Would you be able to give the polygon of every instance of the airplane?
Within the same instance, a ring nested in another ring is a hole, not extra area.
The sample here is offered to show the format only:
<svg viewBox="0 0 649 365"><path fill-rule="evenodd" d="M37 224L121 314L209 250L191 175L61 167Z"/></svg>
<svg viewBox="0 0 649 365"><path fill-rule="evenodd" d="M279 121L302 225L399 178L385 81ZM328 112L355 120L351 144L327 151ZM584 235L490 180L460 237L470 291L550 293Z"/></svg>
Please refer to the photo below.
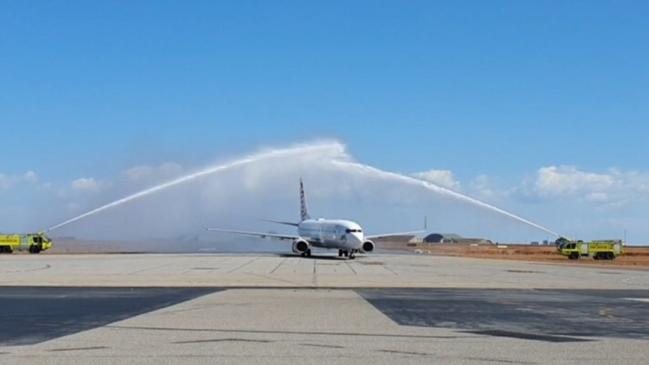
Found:
<svg viewBox="0 0 649 365"><path fill-rule="evenodd" d="M425 231L415 231L364 236L364 231L358 223L349 220L337 219L326 219L322 218L312 219L308 213L303 182L300 178L300 189L301 219L299 223L269 220L269 222L293 226L297 228L297 235L269 233L213 228L205 228L209 231L244 235L283 240L292 240L292 252L306 258L311 256L311 247L330 249L338 249L338 256L354 259L356 253L368 253L374 251L375 247L374 239L401 236L412 236Z"/></svg>

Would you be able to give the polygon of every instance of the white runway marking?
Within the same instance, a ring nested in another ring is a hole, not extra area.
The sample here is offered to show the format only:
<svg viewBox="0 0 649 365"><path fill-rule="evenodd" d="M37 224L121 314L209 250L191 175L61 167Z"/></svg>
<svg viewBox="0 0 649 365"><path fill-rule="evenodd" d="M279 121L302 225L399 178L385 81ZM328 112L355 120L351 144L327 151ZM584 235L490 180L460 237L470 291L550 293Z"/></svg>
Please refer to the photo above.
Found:
<svg viewBox="0 0 649 365"><path fill-rule="evenodd" d="M649 303L649 298L625 298L625 300L628 300L642 302Z"/></svg>

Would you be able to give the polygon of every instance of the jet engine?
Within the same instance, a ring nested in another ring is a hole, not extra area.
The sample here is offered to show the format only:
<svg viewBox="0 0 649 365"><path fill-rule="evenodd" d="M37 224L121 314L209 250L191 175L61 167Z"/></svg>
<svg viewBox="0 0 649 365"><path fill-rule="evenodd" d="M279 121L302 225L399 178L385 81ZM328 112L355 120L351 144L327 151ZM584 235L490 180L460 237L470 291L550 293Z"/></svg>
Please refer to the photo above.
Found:
<svg viewBox="0 0 649 365"><path fill-rule="evenodd" d="M363 242L362 247L362 251L365 252L371 252L373 251L375 246L374 242L370 240L367 240Z"/></svg>
<svg viewBox="0 0 649 365"><path fill-rule="evenodd" d="M302 254L306 252L309 248L309 244L306 240L300 239L296 239L293 243L292 247L292 251L297 254Z"/></svg>

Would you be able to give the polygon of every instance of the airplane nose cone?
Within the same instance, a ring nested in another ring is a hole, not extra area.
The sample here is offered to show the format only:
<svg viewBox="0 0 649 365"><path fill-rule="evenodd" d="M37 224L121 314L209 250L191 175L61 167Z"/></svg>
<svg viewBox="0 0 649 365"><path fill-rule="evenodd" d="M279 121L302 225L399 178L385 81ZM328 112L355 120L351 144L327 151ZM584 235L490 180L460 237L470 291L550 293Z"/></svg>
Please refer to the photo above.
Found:
<svg viewBox="0 0 649 365"><path fill-rule="evenodd" d="M354 234L348 234L347 237L347 242L352 246L357 248L361 246L363 241L362 238Z"/></svg>

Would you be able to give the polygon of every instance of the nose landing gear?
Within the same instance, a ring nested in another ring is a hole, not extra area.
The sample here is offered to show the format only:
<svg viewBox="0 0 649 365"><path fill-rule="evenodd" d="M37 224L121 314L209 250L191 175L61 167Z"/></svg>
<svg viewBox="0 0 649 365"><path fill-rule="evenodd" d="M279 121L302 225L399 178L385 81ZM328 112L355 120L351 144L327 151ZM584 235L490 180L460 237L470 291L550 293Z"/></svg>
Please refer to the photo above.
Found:
<svg viewBox="0 0 649 365"><path fill-rule="evenodd" d="M355 254L355 250L351 250L351 251L339 249L338 254L339 257L347 257L350 259L354 259L355 257L354 252Z"/></svg>

